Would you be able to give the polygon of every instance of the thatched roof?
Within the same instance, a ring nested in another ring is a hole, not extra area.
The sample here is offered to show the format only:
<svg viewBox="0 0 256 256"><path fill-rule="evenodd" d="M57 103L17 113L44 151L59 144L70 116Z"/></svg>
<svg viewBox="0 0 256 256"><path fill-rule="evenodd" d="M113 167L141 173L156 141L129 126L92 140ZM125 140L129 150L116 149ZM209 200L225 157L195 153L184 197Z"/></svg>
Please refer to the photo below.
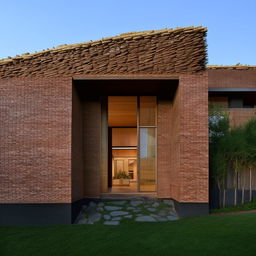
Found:
<svg viewBox="0 0 256 256"><path fill-rule="evenodd" d="M184 27L186 28L166 29L155 31L148 31L127 33L114 37L106 38L98 41L68 45L63 46L31 54L24 54L20 56L0 60L0 78L42 76L46 77L57 76L67 76L97 74L177 74L189 72L196 72L205 70L207 59L206 43L205 40L207 29L203 27Z"/></svg>
<svg viewBox="0 0 256 256"><path fill-rule="evenodd" d="M247 65L237 64L235 65L207 65L207 69L210 70L219 70L223 69L228 70L247 70L256 69L256 65Z"/></svg>

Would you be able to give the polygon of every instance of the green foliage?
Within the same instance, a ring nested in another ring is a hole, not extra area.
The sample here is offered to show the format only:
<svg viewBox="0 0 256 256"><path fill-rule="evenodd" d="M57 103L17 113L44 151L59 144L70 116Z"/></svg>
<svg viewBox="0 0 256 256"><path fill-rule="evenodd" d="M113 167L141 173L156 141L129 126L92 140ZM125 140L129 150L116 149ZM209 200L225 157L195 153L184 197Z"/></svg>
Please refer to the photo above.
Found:
<svg viewBox="0 0 256 256"><path fill-rule="evenodd" d="M229 117L227 112L221 106L213 104L209 104L209 130L210 152L210 168L211 174L220 189L224 186L224 181L228 168L228 160L227 149L229 142Z"/></svg>
<svg viewBox="0 0 256 256"><path fill-rule="evenodd" d="M218 105L211 103L209 105L209 134L210 142L214 144L215 143L223 136L224 136L228 133L229 129L229 117L228 112L220 105Z"/></svg>
<svg viewBox="0 0 256 256"><path fill-rule="evenodd" d="M228 114L224 109L219 106L211 105L209 108L209 126L210 148L210 168L211 174L220 189L225 187L225 178L228 172L231 171L240 172L248 168L253 168L256 164L256 118L254 118L249 121L244 125L230 129L229 126L229 118Z"/></svg>
<svg viewBox="0 0 256 256"><path fill-rule="evenodd" d="M255 166L256 164L256 118L253 118L247 122L244 129L245 129L245 141L247 148L247 152L248 162L251 167Z"/></svg>
<svg viewBox="0 0 256 256"><path fill-rule="evenodd" d="M130 176L126 174L127 173L123 171L119 171L114 177L114 179L130 179Z"/></svg>

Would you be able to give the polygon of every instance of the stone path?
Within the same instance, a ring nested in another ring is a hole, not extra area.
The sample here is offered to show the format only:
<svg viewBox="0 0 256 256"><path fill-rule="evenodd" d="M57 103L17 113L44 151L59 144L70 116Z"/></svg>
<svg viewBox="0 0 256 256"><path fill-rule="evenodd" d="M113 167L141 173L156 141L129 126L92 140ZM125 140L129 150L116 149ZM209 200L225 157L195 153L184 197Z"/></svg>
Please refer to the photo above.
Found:
<svg viewBox="0 0 256 256"><path fill-rule="evenodd" d="M111 200L91 201L88 205L84 205L82 210L79 215L75 223L78 224L87 224L102 223L106 225L118 225L122 222L129 220L140 222L156 222L173 221L178 219L178 217L172 200L164 199L165 200L157 199L141 198L137 198L133 200Z"/></svg>

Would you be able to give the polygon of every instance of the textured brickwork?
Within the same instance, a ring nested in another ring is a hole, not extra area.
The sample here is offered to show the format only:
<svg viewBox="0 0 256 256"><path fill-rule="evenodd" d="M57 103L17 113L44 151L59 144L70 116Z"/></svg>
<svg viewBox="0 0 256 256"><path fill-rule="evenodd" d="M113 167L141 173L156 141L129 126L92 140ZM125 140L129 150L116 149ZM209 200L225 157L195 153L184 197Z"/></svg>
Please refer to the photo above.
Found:
<svg viewBox="0 0 256 256"><path fill-rule="evenodd" d="M181 188L180 163L180 117L181 119L180 112L180 92L181 90L179 85L178 87L175 96L173 100L172 110L171 127L171 143L170 141L171 147L171 153L170 157L171 161L170 180L170 197L179 201L180 197Z"/></svg>
<svg viewBox="0 0 256 256"><path fill-rule="evenodd" d="M230 126L233 127L239 126L245 123L249 120L254 117L256 117L256 109L229 109L228 112L229 112L230 122Z"/></svg>
<svg viewBox="0 0 256 256"><path fill-rule="evenodd" d="M209 88L256 88L256 66L255 68L249 69L229 69L225 68L213 69L209 69L208 72Z"/></svg>
<svg viewBox="0 0 256 256"><path fill-rule="evenodd" d="M157 193L158 197L170 197L180 202L187 202L208 203L208 109L208 87L207 72L195 75L188 74L180 76L179 84L172 102L159 100L158 105L158 189Z"/></svg>
<svg viewBox="0 0 256 256"><path fill-rule="evenodd" d="M85 181L84 187L85 191L84 192L85 197L97 197L100 195L101 167L101 106L99 96L94 99L87 99L83 104L84 126L84 183Z"/></svg>
<svg viewBox="0 0 256 256"><path fill-rule="evenodd" d="M172 171L171 160L171 156L172 154L171 149L172 121L172 103L171 99L160 97L158 99L158 103L157 110L158 108L157 138L157 196L161 198L170 198L170 176Z"/></svg>
<svg viewBox="0 0 256 256"><path fill-rule="evenodd" d="M83 105L78 95L77 90L72 86L72 164L72 200L73 202L78 200L84 198L84 164L83 159L84 161L83 150L83 137L84 139L83 130Z"/></svg>
<svg viewBox="0 0 256 256"><path fill-rule="evenodd" d="M39 78L35 79L23 79L4 79L0 80L0 159L0 203L67 203L71 202L71 103L71 79L43 79Z"/></svg>
<svg viewBox="0 0 256 256"><path fill-rule="evenodd" d="M33 54L27 54L13 58L0 60L0 78L13 77L32 77L37 76L52 77L64 75L67 76L97 74L175 74L203 71L205 67L207 56L205 39L207 30L202 27L185 27L187 28L167 29L156 31L149 31L123 34L119 36L92 42L70 45Z"/></svg>
<svg viewBox="0 0 256 256"><path fill-rule="evenodd" d="M207 71L208 73L208 84L209 88L256 88L256 66L246 66L240 69L236 68L225 68L221 66L217 68L211 68ZM230 117L230 123L231 127L239 126L239 125L243 124L250 119L255 116L256 110L250 109L229 109Z"/></svg>
<svg viewBox="0 0 256 256"><path fill-rule="evenodd" d="M180 127L179 131L180 135L180 184L180 194L178 202L208 202L208 122L208 87L207 72L200 75L181 75L179 83L179 110Z"/></svg>

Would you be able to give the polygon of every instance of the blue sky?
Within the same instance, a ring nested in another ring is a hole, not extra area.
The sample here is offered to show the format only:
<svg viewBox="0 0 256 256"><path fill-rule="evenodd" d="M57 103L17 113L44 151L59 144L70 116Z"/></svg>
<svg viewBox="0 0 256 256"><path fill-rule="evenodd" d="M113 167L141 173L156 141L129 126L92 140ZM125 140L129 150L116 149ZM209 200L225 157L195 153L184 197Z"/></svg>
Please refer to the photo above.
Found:
<svg viewBox="0 0 256 256"><path fill-rule="evenodd" d="M150 0L50 0L0 0L0 58L30 52L38 51L58 45L83 42L100 39L104 37L113 36L124 32L170 28L201 25L208 28L208 35L207 39L209 64L222 64L226 65L239 63L244 64L256 65L256 0Z"/></svg>

